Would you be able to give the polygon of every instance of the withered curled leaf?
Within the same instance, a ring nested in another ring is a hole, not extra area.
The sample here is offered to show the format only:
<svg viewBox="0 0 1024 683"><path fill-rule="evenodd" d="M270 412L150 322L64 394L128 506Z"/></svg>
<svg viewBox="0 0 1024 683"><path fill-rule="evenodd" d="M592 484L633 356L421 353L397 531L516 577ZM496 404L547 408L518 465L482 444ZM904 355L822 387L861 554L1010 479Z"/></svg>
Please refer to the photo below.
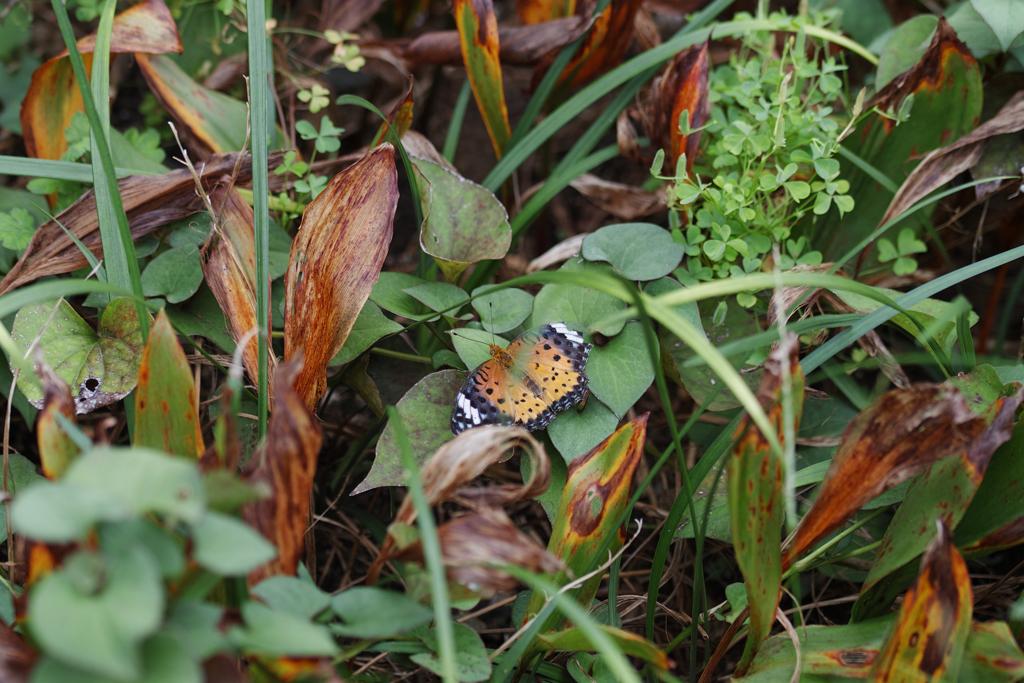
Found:
<svg viewBox="0 0 1024 683"><path fill-rule="evenodd" d="M665 149L669 163L669 172L674 172L676 163L681 155L686 154L686 169L689 174L698 151L701 134L700 130L684 135L679 128L682 112L688 112L689 129L700 129L706 122L711 109L708 97L709 74L708 41L678 53L668 65L663 75L654 85L652 108L646 119L648 135L654 149Z"/></svg>
<svg viewBox="0 0 1024 683"><path fill-rule="evenodd" d="M301 352L296 358L279 366L276 378L275 404L265 441L251 458L244 474L248 484L267 484L273 494L268 498L247 504L242 509L243 519L277 547L277 557L249 574L248 581L251 586L270 576L281 574L295 575L301 555L309 516L309 504L322 436L320 425L293 389L293 384L302 364Z"/></svg>
<svg viewBox="0 0 1024 683"><path fill-rule="evenodd" d="M815 502L796 530L783 555L783 571L815 544L834 530L865 504L887 490L905 481L938 460L966 450L986 429L986 419L972 412L958 389L948 385L921 383L888 391L873 405L861 412L846 429L842 442L826 474Z"/></svg>
<svg viewBox="0 0 1024 683"><path fill-rule="evenodd" d="M285 360L291 359L301 350L306 358L295 381L295 390L309 410L313 410L326 389L326 367L344 344L379 275L392 235L393 221L398 199L397 172L392 144L385 143L370 151L362 159L334 177L323 192L306 206L300 227L293 241L285 281Z"/></svg>
<svg viewBox="0 0 1024 683"><path fill-rule="evenodd" d="M455 500L477 510L496 507L507 503L534 497L545 491L550 483L550 462L542 445L523 427L492 426L466 430L439 448L421 468L420 477L428 505L432 506L447 500ZM492 465L505 460L512 448L525 445L531 464L531 478L522 485L501 485L482 488L463 488ZM390 532L368 573L368 584L375 581L384 562L395 554L398 541ZM406 497L395 516L392 526L399 524L408 525L415 521L416 513L410 496Z"/></svg>
<svg viewBox="0 0 1024 683"><path fill-rule="evenodd" d="M521 567L535 573L555 573L563 567L563 563L518 529L502 510L494 508L484 508L478 511L463 515L441 525L437 530L448 578L484 597L492 597L495 593L515 590L521 583L508 573L489 565L511 565ZM422 543L418 541L394 555L394 559L424 563Z"/></svg>

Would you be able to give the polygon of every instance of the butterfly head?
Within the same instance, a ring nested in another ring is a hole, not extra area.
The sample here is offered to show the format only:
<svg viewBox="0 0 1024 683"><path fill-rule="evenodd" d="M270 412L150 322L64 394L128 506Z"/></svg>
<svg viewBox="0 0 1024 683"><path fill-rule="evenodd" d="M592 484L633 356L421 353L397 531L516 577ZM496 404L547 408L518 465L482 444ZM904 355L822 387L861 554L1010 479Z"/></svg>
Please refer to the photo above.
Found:
<svg viewBox="0 0 1024 683"><path fill-rule="evenodd" d="M513 359L507 350L493 343L489 345L490 351L492 357L498 364L507 369L512 367L513 363Z"/></svg>

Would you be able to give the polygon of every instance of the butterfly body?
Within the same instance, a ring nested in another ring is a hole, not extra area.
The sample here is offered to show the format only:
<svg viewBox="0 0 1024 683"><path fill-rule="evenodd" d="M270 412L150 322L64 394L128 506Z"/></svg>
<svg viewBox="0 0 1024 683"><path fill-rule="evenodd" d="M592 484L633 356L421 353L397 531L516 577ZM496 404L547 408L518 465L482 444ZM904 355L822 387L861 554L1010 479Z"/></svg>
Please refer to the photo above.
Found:
<svg viewBox="0 0 1024 683"><path fill-rule="evenodd" d="M473 427L490 424L505 425L521 425L532 431L546 427L559 411L565 410L579 402L586 396L588 383L585 368L592 345L585 342L581 336L563 323L550 323L538 329L529 331L514 340L506 349L490 344L491 358L472 372L459 391L451 415L451 430L456 434Z"/></svg>

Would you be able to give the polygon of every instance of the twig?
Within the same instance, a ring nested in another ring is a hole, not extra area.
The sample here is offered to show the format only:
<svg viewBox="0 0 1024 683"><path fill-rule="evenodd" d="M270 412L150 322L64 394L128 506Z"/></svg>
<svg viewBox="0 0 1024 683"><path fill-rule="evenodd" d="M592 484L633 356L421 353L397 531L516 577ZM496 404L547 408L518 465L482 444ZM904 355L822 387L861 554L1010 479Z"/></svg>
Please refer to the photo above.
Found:
<svg viewBox="0 0 1024 683"><path fill-rule="evenodd" d="M792 624L784 612L777 606L776 613L776 617L786 631L794 645L796 660L796 665L795 670L790 680L790 683L799 683L801 675L802 666L801 655L801 649L798 636Z"/></svg>

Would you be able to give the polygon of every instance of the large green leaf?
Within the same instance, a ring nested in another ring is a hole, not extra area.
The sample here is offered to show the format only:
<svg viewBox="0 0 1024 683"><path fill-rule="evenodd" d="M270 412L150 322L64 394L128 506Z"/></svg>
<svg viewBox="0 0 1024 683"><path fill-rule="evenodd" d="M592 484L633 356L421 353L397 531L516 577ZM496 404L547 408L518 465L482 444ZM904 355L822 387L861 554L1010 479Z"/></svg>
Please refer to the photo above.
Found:
<svg viewBox="0 0 1024 683"><path fill-rule="evenodd" d="M264 656L282 656L305 657L332 656L337 655L338 647L326 627L282 611L275 611L257 601L248 601L241 608L246 627L234 627L228 633L228 638L232 645L248 653L258 653Z"/></svg>
<svg viewBox="0 0 1024 683"><path fill-rule="evenodd" d="M134 301L127 298L116 298L110 302L101 319L99 332L93 330L65 300L61 300L54 313L55 302L45 302L25 307L18 312L11 334L18 346L27 351L35 339L39 337L38 347L42 349L43 360L71 387L78 413L82 414L118 401L132 391L136 384L143 343ZM17 385L34 406L42 408L43 391L34 373L22 371Z"/></svg>
<svg viewBox="0 0 1024 683"><path fill-rule="evenodd" d="M1024 494L1020 491L1024 480L1024 421L1019 421L1015 427L1011 438L996 450L991 459L983 480L956 530L956 541L962 545L968 545L1024 515Z"/></svg>
<svg viewBox="0 0 1024 683"><path fill-rule="evenodd" d="M626 302L603 292L578 284L546 284L535 297L530 327L537 327L550 322L565 322L571 326L578 325L591 331L610 336L618 334L623 328L624 322L606 324L595 330L594 326L627 307ZM557 272L578 274L583 282L590 272L607 275L613 271L609 265L589 263L579 258L570 258Z"/></svg>
<svg viewBox="0 0 1024 683"><path fill-rule="evenodd" d="M276 548L258 532L237 518L209 510L193 529L194 559L204 569L223 576L242 576L276 557Z"/></svg>
<svg viewBox="0 0 1024 683"><path fill-rule="evenodd" d="M642 396L654 380L655 372L654 362L650 357L642 324L638 322L625 323L621 332L610 340L605 346L596 346L591 352L586 368L590 391L620 418Z"/></svg>
<svg viewBox="0 0 1024 683"><path fill-rule="evenodd" d="M327 609L331 604L331 595L319 589L307 575L303 577L297 577L280 575L269 577L251 588L251 592L274 610L288 612L298 617L310 619Z"/></svg>
<svg viewBox="0 0 1024 683"><path fill-rule="evenodd" d="M330 362L329 366L336 366L352 361L368 349L382 337L400 332L404 327L385 316L377 305L368 301L361 310L350 333L341 349Z"/></svg>
<svg viewBox="0 0 1024 683"><path fill-rule="evenodd" d="M485 646L477 633L463 624L454 624L455 663L456 675L461 683L475 683L487 680L491 674L491 666ZM440 676L444 673L439 653L437 630L433 629L424 634L423 641L432 652L410 655L413 661Z"/></svg>
<svg viewBox="0 0 1024 683"><path fill-rule="evenodd" d="M619 419L602 401L590 399L582 410L571 409L559 414L557 418L548 426L547 432L552 442L567 464L577 457L587 453L613 433L618 425Z"/></svg>
<svg viewBox="0 0 1024 683"><path fill-rule="evenodd" d="M163 297L170 303L180 303L195 294L203 280L203 274L198 248L191 246L168 249L161 253L147 265L141 276L143 292L146 297Z"/></svg>
<svg viewBox="0 0 1024 683"><path fill-rule="evenodd" d="M509 288L486 294L494 285L486 285L476 288L472 293L476 297L472 303L480 318L481 323L484 329L498 334L510 331L518 327L529 317L533 310L533 296L524 290Z"/></svg>
<svg viewBox="0 0 1024 683"><path fill-rule="evenodd" d="M420 236L420 245L424 251L434 257L449 282L456 282L468 265L487 259L499 259L505 256L511 242L511 230L504 207L490 191L437 164L416 158L413 165L419 189L424 218Z"/></svg>
<svg viewBox="0 0 1024 683"><path fill-rule="evenodd" d="M912 68L920 59L926 51L938 24L938 17L930 14L923 14L907 20L894 29L879 56L879 62L876 74L876 87L880 89L892 81L895 77Z"/></svg>
<svg viewBox="0 0 1024 683"><path fill-rule="evenodd" d="M679 264L684 253L684 246L675 242L669 232L659 226L648 223L628 223L605 226L587 236L583 243L581 255L589 261L602 261L610 263L614 270L628 279L642 281L655 280L671 273Z"/></svg>
<svg viewBox="0 0 1024 683"><path fill-rule="evenodd" d="M441 445L454 437L450 425L450 417L457 393L466 377L465 373L455 370L443 370L426 376L414 385L397 404L398 412L402 420L418 463L422 463ZM388 424L377 442L376 457L368 475L353 491L353 495L381 486L396 486L405 484L401 452L396 442L393 427Z"/></svg>
<svg viewBox="0 0 1024 683"><path fill-rule="evenodd" d="M347 637L364 638L380 638L397 636L429 623L433 616L433 611L400 593L371 587L357 586L348 589L336 595L331 602L331 607L344 623L331 626L334 632Z"/></svg>
<svg viewBox="0 0 1024 683"><path fill-rule="evenodd" d="M63 568L48 575L34 588L29 606L29 621L32 634L47 653L64 664L116 680L133 680L142 673L140 641L158 630L163 615L164 589L156 562L144 551L137 549L105 563L96 556L80 553L70 558Z"/></svg>

